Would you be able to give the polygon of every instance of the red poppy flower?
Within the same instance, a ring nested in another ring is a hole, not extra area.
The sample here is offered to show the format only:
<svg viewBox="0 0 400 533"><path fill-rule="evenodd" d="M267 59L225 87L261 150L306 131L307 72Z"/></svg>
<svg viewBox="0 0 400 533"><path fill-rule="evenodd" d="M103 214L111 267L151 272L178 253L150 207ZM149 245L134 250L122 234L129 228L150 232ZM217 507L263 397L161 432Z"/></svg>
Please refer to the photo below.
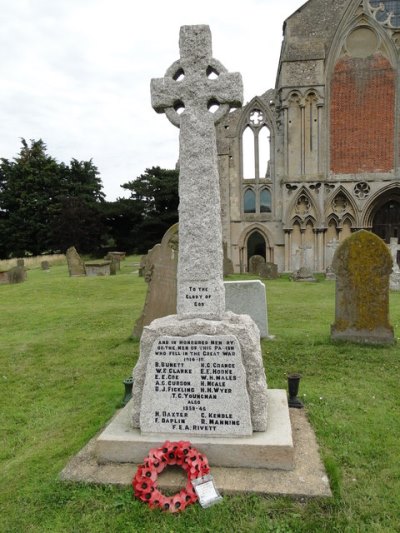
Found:
<svg viewBox="0 0 400 533"><path fill-rule="evenodd" d="M151 449L143 464L138 467L136 474L132 481L135 496L142 501L146 502L150 508L159 508L165 511L174 513L183 511L188 505L197 501L197 495L192 485L191 481L208 473L210 469L207 458L191 446L190 442L186 441L172 442L166 441L162 447ZM157 488L157 482L158 474L163 471L166 466L175 464L180 466L186 471L188 478L185 488L175 495L171 497L164 496Z"/></svg>

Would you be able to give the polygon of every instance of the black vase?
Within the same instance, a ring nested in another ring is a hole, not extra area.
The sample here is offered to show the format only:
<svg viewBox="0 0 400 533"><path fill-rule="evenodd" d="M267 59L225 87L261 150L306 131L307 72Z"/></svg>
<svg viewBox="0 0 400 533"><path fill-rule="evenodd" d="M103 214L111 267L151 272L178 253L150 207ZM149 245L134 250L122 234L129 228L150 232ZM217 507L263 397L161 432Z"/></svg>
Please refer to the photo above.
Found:
<svg viewBox="0 0 400 533"><path fill-rule="evenodd" d="M298 394L301 375L297 373L289 374L287 377L288 381L288 386L289 396L288 403L289 407L298 408L303 408L304 406L297 396Z"/></svg>
<svg viewBox="0 0 400 533"><path fill-rule="evenodd" d="M122 401L122 406L124 406L129 402L132 397L133 378L131 376L123 381L123 383L125 388L125 392L124 397Z"/></svg>

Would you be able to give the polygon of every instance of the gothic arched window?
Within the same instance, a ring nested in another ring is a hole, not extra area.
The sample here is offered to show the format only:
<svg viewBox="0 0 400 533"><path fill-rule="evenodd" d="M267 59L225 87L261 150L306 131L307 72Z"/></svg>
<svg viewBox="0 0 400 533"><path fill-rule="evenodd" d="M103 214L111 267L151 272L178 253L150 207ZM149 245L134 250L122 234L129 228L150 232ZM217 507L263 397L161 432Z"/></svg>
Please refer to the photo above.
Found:
<svg viewBox="0 0 400 533"><path fill-rule="evenodd" d="M266 188L265 188L261 190L260 195L260 213L270 213L271 211L271 195L270 191Z"/></svg>
<svg viewBox="0 0 400 533"><path fill-rule="evenodd" d="M256 211L256 197L255 192L251 189L246 189L244 195L244 213L255 213Z"/></svg>
<svg viewBox="0 0 400 533"><path fill-rule="evenodd" d="M271 130L270 125L267 121L267 110L265 110L255 102L254 107L249 107L246 113L246 120L242 127L241 142L241 179L243 186L242 190L243 198L243 212L246 213L262 214L271 213L272 209L271 194L269 187L267 189L265 184L272 181L270 160L271 154Z"/></svg>

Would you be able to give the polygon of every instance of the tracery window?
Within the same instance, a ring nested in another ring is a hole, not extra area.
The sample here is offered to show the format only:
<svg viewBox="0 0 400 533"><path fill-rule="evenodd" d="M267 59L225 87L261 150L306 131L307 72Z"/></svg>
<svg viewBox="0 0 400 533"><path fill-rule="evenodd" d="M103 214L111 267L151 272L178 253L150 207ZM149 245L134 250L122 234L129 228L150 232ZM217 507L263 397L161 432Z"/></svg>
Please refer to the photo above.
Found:
<svg viewBox="0 0 400 533"><path fill-rule="evenodd" d="M247 213L262 214L271 213L272 207L270 187L265 187L265 183L269 183L271 179L271 172L270 157L271 135L269 126L266 119L266 111L257 106L250 108L246 116L247 118L242 131L241 146L241 178L243 186L243 212Z"/></svg>
<svg viewBox="0 0 400 533"><path fill-rule="evenodd" d="M396 28L400 28L400 2L397 0L370 0L369 3L371 12L375 19L380 23L389 27Z"/></svg>
<svg viewBox="0 0 400 533"><path fill-rule="evenodd" d="M248 122L244 130L242 138L242 173L243 179L256 180L268 177L270 165L270 131L265 121L265 116L264 112L258 109L254 109L249 113Z"/></svg>

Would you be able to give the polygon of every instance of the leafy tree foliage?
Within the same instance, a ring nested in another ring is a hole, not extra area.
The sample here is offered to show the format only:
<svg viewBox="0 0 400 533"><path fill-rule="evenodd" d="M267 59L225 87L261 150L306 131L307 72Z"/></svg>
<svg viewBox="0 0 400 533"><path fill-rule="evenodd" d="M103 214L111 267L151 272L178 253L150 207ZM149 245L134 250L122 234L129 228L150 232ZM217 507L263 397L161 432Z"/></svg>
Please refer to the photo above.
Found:
<svg viewBox="0 0 400 533"><path fill-rule="evenodd" d="M129 231L129 235L134 249L137 253L144 253L160 241L165 232L170 226L178 221L178 178L179 174L178 170L164 169L157 166L148 169L136 179L121 186L131 192L131 196L129 200L133 204L125 214L130 217L131 222Z"/></svg>
<svg viewBox="0 0 400 533"><path fill-rule="evenodd" d="M22 138L22 146L18 156L11 161L2 157L0 165L0 231L2 235L0 253L2 257L21 256L28 254L37 255L44 252L63 251L69 246L74 245L82 252L90 252L101 244L102 233L99 208L104 199L101 181L98 175L98 171L91 161L81 162L73 159L69 166L58 162L46 153L46 144L41 140L28 142Z"/></svg>
<svg viewBox="0 0 400 533"><path fill-rule="evenodd" d="M143 207L141 202L137 202L127 199L120 198L114 202L107 202L102 205L102 218L103 224L107 229L107 234L105 240L113 243L113 249L133 253L137 251L138 245L140 238L138 229L142 222L143 218L142 211Z"/></svg>

